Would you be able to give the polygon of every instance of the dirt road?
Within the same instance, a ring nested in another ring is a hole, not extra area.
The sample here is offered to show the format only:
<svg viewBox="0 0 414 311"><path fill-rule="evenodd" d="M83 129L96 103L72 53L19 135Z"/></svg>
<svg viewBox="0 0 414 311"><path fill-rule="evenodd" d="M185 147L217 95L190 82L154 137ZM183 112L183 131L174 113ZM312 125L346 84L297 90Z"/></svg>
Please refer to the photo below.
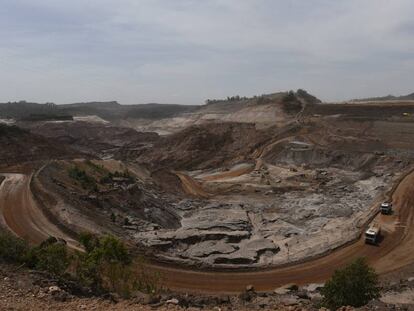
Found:
<svg viewBox="0 0 414 311"><path fill-rule="evenodd" d="M188 290L206 292L238 292L244 289L246 285L253 284L257 290L271 290L279 286L289 283L304 284L325 281L338 268L361 256L366 257L371 265L381 274L387 273L396 270L414 262L414 230L410 228L414 227L414 171L403 179L396 189L392 197L394 205L394 214L390 216L378 215L374 221L379 222L383 228L383 239L380 246L366 245L363 236L357 242L334 251L326 256L291 266L260 271L244 272L207 272L193 271L156 265L151 266L154 271L161 272L164 277L164 281L167 287L177 290Z"/></svg>
<svg viewBox="0 0 414 311"><path fill-rule="evenodd" d="M4 174L5 179L0 187L0 199L1 221L14 233L32 243L39 243L51 236L65 239L71 248L79 248L79 244L65 234L56 226L49 221L36 204L30 190L30 180L31 176L20 174Z"/></svg>
<svg viewBox="0 0 414 311"><path fill-rule="evenodd" d="M396 212L391 216L378 216L376 221L381 222L386 229L383 240L379 246L366 245L362 239L350 245L334 251L327 256L291 266L260 271L242 272L204 272L164 266L156 264L149 264L148 269L161 273L165 286L171 289L183 291L225 293L238 292L244 289L246 285L253 284L257 290L270 290L287 283L293 283L301 284L324 281L337 269L357 257L364 256L368 258L369 263L373 265L379 273L386 273L414 262L414 230L410 228L414 227L414 173L410 173L402 181L396 189L393 195L393 201ZM51 235L62 237L68 240L71 247L76 241L71 240L47 219L36 205L31 194L29 185L30 177L19 174L5 174L6 178L0 187L0 208L5 224L18 235L27 239L32 242L38 242Z"/></svg>

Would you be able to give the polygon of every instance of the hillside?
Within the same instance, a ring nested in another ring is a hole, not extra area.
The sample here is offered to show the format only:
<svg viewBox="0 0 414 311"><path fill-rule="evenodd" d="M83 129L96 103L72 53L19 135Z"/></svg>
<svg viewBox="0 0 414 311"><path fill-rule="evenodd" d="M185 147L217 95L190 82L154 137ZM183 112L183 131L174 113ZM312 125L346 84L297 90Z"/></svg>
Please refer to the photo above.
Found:
<svg viewBox="0 0 414 311"><path fill-rule="evenodd" d="M73 121L71 122L20 122L22 126L29 129L32 133L52 139L57 142L69 145L75 150L93 155L98 155L103 156L111 154L122 147L133 144L137 147L148 144L158 139L158 135L154 133L138 132L130 128L118 127L107 123L99 122Z"/></svg>
<svg viewBox="0 0 414 311"><path fill-rule="evenodd" d="M130 105L122 105L114 101L106 102L91 102L57 105L50 103L42 104L19 101L21 102L0 103L0 118L30 119L35 116L51 117L96 115L103 119L112 121L122 119L131 118L158 119L172 117L182 113L194 111L198 106L183 105L155 104L157 103Z"/></svg>
<svg viewBox="0 0 414 311"><path fill-rule="evenodd" d="M52 140L47 139L41 136L36 135L27 130L15 126L11 126L0 124L0 150L0 163L3 165L10 165L22 162L44 160L70 157L79 154L66 145L61 143L58 144Z"/></svg>
<svg viewBox="0 0 414 311"><path fill-rule="evenodd" d="M57 105L50 103L44 104L30 103L25 101L0 104L0 118L31 121L42 120L68 120L78 117L95 115L116 125L130 127L142 131L156 131L162 134L175 132L188 126L211 122L232 122L255 123L267 126L288 120L301 110L304 105L320 103L317 98L303 90L282 92L251 97L250 98L237 96L229 97L227 99L209 100L203 105L155 104L157 103L130 105L122 105L115 101L103 102L91 102Z"/></svg>

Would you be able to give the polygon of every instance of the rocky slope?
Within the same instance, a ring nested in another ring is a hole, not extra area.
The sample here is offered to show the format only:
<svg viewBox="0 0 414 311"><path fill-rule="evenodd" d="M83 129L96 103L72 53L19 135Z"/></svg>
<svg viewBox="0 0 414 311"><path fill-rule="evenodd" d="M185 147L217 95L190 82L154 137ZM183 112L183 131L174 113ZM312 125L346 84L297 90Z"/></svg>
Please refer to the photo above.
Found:
<svg viewBox="0 0 414 311"><path fill-rule="evenodd" d="M71 145L71 147L84 153L102 157L109 157L125 146L130 150L134 148L137 149L147 146L151 146L153 142L157 141L159 137L157 133L152 133L138 132L132 129L114 126L107 123L86 121L80 121L48 122L19 122L20 125L29 129L33 133L45 137L50 138L59 143L66 145Z"/></svg>
<svg viewBox="0 0 414 311"><path fill-rule="evenodd" d="M239 162L252 160L252 153L270 138L271 131L257 130L254 124L248 123L238 123L229 122L212 125L201 125L189 127L178 133L165 137L156 142L152 148L145 151L137 155L136 162L145 163L154 167L167 167L177 169L195 169L210 168Z"/></svg>

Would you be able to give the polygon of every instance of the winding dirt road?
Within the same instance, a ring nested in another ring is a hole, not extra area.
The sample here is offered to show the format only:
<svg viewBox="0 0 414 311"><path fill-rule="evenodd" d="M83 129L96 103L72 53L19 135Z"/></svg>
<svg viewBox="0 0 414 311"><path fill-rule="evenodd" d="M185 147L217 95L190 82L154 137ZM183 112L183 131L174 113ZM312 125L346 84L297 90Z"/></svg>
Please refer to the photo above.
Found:
<svg viewBox="0 0 414 311"><path fill-rule="evenodd" d="M384 239L379 246L365 245L363 238L352 244L339 249L323 257L287 267L273 268L268 270L245 272L205 272L159 265L160 264L148 264L147 269L161 273L165 286L171 289L189 292L204 292L227 293L241 292L247 284L253 284L257 290L271 290L281 285L289 283L303 284L324 281L339 267L360 256L365 256L378 273L382 274L396 270L414 262L414 198L414 172L410 172L398 185L392 197L395 209L394 215L390 216L379 215L375 221L379 221L384 229ZM17 235L36 243L51 235L57 236L68 240L69 246L77 245L57 227L49 222L35 202L30 191L30 176L18 174L3 174L6 178L0 187L0 210L3 217L2 221Z"/></svg>
<svg viewBox="0 0 414 311"><path fill-rule="evenodd" d="M9 228L14 233L18 236L23 238L29 242L35 244L39 243L51 236L64 239L71 248L79 249L79 243L62 232L59 228L49 221L35 202L30 189L30 182L31 176L20 174L2 174L5 178L0 187L0 200L1 222Z"/></svg>

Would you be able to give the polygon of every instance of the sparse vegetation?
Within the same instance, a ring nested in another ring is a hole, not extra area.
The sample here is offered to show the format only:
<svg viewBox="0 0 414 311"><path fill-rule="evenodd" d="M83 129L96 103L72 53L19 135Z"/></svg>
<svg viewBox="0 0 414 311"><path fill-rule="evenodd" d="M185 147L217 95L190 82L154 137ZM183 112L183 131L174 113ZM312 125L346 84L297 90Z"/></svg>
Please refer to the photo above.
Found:
<svg viewBox="0 0 414 311"><path fill-rule="evenodd" d="M245 97L238 96L240 95L236 95L234 96L229 96L225 99L208 99L204 102L207 104L211 104L221 102L227 101L229 102L233 102L237 101L246 100L250 98L243 96Z"/></svg>
<svg viewBox="0 0 414 311"><path fill-rule="evenodd" d="M37 246L31 247L21 239L5 232L0 232L0 262L24 265L33 269L46 271L57 277L67 277L78 282L82 285L90 288L96 293L115 292L127 298L133 290L139 290L154 293L159 290L160 276L144 269L142 260L134 260L124 243L112 236L106 236L98 237L92 234L86 233L80 235L79 239L86 252L77 252L70 254L64 242L51 237Z"/></svg>
<svg viewBox="0 0 414 311"><path fill-rule="evenodd" d="M133 262L133 258L124 244L119 240L112 236L108 236L98 237L89 233L85 233L80 235L80 241L83 245L86 251L85 253L77 252L76 271L77 277L82 284L90 287L99 292L107 290L117 293L127 298L133 290L141 290L149 293L153 293L159 290L159 275L150 272L145 269L142 260Z"/></svg>
<svg viewBox="0 0 414 311"><path fill-rule="evenodd" d="M59 242L54 238L49 238L38 246L31 247L23 240L12 235L12 234L5 232L0 232L0 261L7 263L12 263L23 264L31 268L34 268L40 270L47 271L55 275L62 275L66 270L70 262L70 258L65 245Z"/></svg>
<svg viewBox="0 0 414 311"><path fill-rule="evenodd" d="M124 179L128 182L133 182L133 178L127 169L123 172L115 171L114 173L110 172L108 172L105 176L100 179L100 183L102 184L115 182L114 181L114 179L120 178Z"/></svg>
<svg viewBox="0 0 414 311"><path fill-rule="evenodd" d="M80 184L83 189L92 190L97 190L97 185L95 179L87 174L85 171L80 169L76 166L74 166L68 170L68 175L73 179L80 183Z"/></svg>
<svg viewBox="0 0 414 311"><path fill-rule="evenodd" d="M322 295L324 296L322 304L326 307L334 310L342 306L350 306L359 307L365 305L372 299L379 297L378 277L374 270L367 264L364 258L359 258L344 268L337 270L322 290Z"/></svg>
<svg viewBox="0 0 414 311"><path fill-rule="evenodd" d="M40 270L47 271L55 275L59 276L64 274L68 267L70 263L71 259L66 247L66 246L63 242L59 242L56 238L52 237L43 242L38 246L31 248L26 256L26 262L29 267L34 268Z"/></svg>
<svg viewBox="0 0 414 311"><path fill-rule="evenodd" d="M282 98L283 110L287 113L298 113L302 109L302 105L300 101L297 99L294 91L290 91Z"/></svg>
<svg viewBox="0 0 414 311"><path fill-rule="evenodd" d="M98 173L104 174L107 173L107 169L105 169L103 165L99 164L97 164L89 160L86 160L84 163L90 167L95 171Z"/></svg>
<svg viewBox="0 0 414 311"><path fill-rule="evenodd" d="M80 235L80 242L84 245L86 252L84 253L78 252L76 257L76 275L81 283L92 288L96 291L101 292L107 289L118 292L124 295L128 295L131 279L130 274L130 265L133 259L123 243L114 237L110 236L106 236L99 238L91 234L86 233Z"/></svg>
<svg viewBox="0 0 414 311"><path fill-rule="evenodd" d="M26 257L29 250L29 246L24 240L17 238L11 234L6 232L0 231L0 261L7 263L15 263L19 264L24 263Z"/></svg>

